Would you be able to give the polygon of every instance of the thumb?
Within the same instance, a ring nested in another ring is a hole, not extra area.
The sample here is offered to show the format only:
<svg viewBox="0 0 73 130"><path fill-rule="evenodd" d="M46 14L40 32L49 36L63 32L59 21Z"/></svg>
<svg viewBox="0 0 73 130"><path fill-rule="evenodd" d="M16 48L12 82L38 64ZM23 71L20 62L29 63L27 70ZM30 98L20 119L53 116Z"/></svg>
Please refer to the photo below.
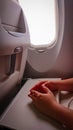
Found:
<svg viewBox="0 0 73 130"><path fill-rule="evenodd" d="M47 93L51 91L46 87L47 86L42 85L44 92Z"/></svg>

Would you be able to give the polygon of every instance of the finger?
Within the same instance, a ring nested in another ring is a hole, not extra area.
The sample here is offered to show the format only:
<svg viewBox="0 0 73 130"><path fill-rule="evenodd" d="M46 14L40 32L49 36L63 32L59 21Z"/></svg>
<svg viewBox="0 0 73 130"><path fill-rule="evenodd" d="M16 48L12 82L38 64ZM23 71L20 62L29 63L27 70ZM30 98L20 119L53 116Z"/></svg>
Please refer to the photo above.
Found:
<svg viewBox="0 0 73 130"><path fill-rule="evenodd" d="M48 87L50 82L51 81L45 81L47 82L43 83L43 87L44 86Z"/></svg>
<svg viewBox="0 0 73 130"><path fill-rule="evenodd" d="M48 81L44 83L43 86L45 86L51 90L51 91L55 91L56 89L56 88L53 84L52 86L52 82L50 81Z"/></svg>
<svg viewBox="0 0 73 130"><path fill-rule="evenodd" d="M27 95L34 101L36 100L36 97L30 93L30 94Z"/></svg>
<svg viewBox="0 0 73 130"><path fill-rule="evenodd" d="M34 90L39 91L40 88L42 84L46 82L47 81L42 81L40 82L31 88L30 91Z"/></svg>
<svg viewBox="0 0 73 130"><path fill-rule="evenodd" d="M44 93L48 93L51 92L49 88L48 88L44 85L42 85Z"/></svg>
<svg viewBox="0 0 73 130"><path fill-rule="evenodd" d="M32 90L28 96L32 98L32 100L36 100L36 99L40 94L38 91Z"/></svg>
<svg viewBox="0 0 73 130"><path fill-rule="evenodd" d="M33 90L31 91L32 95L35 95L33 96L38 97L41 93L35 90Z"/></svg>

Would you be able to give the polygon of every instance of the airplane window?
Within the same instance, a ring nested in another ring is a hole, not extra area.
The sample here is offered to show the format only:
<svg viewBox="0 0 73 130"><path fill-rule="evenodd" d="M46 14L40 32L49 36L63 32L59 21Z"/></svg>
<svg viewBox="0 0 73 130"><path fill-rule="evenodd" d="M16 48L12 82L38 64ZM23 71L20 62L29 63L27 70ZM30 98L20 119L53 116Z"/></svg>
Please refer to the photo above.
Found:
<svg viewBox="0 0 73 130"><path fill-rule="evenodd" d="M25 14L27 21L29 29L30 34L31 46L34 47L39 47L52 45L55 41L57 37L57 11L56 6L57 8L56 2L57 4L57 0L19 0L19 2Z"/></svg>

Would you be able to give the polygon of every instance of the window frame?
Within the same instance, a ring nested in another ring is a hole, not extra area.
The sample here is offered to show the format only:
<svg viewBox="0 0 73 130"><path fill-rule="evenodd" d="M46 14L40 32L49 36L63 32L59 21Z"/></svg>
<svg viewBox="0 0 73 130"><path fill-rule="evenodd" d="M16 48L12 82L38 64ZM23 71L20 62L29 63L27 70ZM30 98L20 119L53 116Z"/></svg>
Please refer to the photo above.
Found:
<svg viewBox="0 0 73 130"><path fill-rule="evenodd" d="M33 49L40 50L40 52L41 52L46 49L53 47L57 42L58 37L59 25L59 15L58 4L58 0L55 0L55 5L56 19L56 36L54 40L50 43L39 45L34 45L33 42L32 44L30 40L30 47L29 48L33 50ZM28 20L27 23L28 25ZM20 1L19 0L19 2L20 2ZM26 15L25 14L25 16L26 16ZM29 28L29 27L28 26L28 28ZM30 32L29 31L29 33L30 33ZM30 39L31 39L31 38L30 37Z"/></svg>

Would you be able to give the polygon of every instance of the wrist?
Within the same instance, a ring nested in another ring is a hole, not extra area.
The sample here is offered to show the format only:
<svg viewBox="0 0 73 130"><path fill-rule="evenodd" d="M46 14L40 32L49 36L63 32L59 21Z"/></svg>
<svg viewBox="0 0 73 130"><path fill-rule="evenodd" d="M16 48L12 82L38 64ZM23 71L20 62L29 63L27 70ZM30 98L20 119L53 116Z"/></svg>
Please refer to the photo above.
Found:
<svg viewBox="0 0 73 130"><path fill-rule="evenodd" d="M49 107L49 103L48 106L48 110L49 110L47 114L49 115L47 116L50 116L55 119L57 118L55 118L56 116L56 115L58 107L57 108L58 104L56 101L53 101L51 104L50 110Z"/></svg>
<svg viewBox="0 0 73 130"><path fill-rule="evenodd" d="M51 89L55 90L59 90L59 84L61 84L57 81L51 81L50 83Z"/></svg>

